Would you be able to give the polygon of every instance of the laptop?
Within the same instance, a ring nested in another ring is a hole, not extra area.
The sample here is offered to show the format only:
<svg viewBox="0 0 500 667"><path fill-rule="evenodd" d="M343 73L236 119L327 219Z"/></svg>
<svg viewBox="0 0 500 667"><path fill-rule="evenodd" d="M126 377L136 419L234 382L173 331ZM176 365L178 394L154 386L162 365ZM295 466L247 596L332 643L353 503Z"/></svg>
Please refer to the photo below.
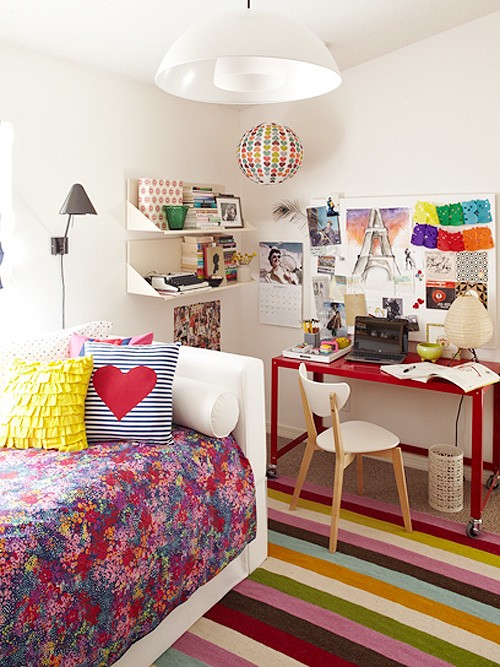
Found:
<svg viewBox="0 0 500 667"><path fill-rule="evenodd" d="M359 316L355 318L353 348L346 356L345 360L349 361L385 364L398 364L404 362L408 351L408 322L404 319L391 319Z"/></svg>

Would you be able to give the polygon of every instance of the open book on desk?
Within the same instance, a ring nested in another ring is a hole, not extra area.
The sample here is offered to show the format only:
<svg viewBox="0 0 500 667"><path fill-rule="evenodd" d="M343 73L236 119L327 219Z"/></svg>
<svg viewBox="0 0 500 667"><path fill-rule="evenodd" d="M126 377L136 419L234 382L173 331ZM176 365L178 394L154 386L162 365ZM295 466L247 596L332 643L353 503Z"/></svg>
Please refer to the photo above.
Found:
<svg viewBox="0 0 500 667"><path fill-rule="evenodd" d="M449 381L460 387L465 392L469 392L484 386L496 383L500 380L500 376L485 365L475 362L468 362L453 366L447 366L426 362L420 362L412 364L382 365L380 369L384 372L393 376L399 379L417 381L425 383L432 379L438 377Z"/></svg>

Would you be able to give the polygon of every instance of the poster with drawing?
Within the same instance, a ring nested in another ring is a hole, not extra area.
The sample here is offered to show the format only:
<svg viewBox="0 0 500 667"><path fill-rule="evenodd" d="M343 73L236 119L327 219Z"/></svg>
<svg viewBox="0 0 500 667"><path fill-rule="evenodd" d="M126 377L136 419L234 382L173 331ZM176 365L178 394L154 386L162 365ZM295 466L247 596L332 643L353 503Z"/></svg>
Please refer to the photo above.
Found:
<svg viewBox="0 0 500 667"><path fill-rule="evenodd" d="M188 346L212 349L217 350L221 350L220 317L220 299L208 302L176 307L174 309L174 340Z"/></svg>
<svg viewBox="0 0 500 667"><path fill-rule="evenodd" d="M300 327L302 318L302 280L303 256L302 243L286 242L260 242L259 247L259 265L260 271L259 294L259 323L295 327Z"/></svg>
<svg viewBox="0 0 500 667"><path fill-rule="evenodd" d="M342 241L338 251L345 259L345 272L348 292L361 292L365 294L369 313L389 317L402 316L412 321L411 339L425 341L428 323L442 325L447 312L457 295L473 290L487 307L493 320L496 321L495 198L490 194L468 195L430 195L340 199L340 232ZM493 339L489 345L496 345Z"/></svg>

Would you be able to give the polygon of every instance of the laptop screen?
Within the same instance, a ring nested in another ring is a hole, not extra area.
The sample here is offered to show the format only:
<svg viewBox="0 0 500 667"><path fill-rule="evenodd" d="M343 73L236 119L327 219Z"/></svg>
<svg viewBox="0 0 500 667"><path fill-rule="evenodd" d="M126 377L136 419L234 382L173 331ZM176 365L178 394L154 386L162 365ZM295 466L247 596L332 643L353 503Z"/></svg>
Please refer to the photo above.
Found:
<svg viewBox="0 0 500 667"><path fill-rule="evenodd" d="M389 320L381 318L369 317L361 317L357 316L355 321L354 342L354 349L386 354L398 354L405 351L404 337L406 322L402 320Z"/></svg>

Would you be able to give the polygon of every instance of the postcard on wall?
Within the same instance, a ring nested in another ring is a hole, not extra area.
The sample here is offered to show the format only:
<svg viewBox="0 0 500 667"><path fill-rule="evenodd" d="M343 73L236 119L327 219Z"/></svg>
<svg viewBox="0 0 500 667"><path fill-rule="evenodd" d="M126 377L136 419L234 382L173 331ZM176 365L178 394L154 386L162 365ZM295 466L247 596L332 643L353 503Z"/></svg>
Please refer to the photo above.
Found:
<svg viewBox="0 0 500 667"><path fill-rule="evenodd" d="M317 269L318 273L323 273L333 275L335 274L336 259L335 255L331 256L332 255L319 255L317 258Z"/></svg>
<svg viewBox="0 0 500 667"><path fill-rule="evenodd" d="M174 309L174 340L188 346L212 349L217 350L221 350L220 313L220 300L217 300L208 302L176 307Z"/></svg>
<svg viewBox="0 0 500 667"><path fill-rule="evenodd" d="M306 213L310 242L311 255L325 255L332 254L332 246L337 246L341 243L340 222L338 202L338 195L331 195L324 198L319 198L312 200L311 205L306 208Z"/></svg>
<svg viewBox="0 0 500 667"><path fill-rule="evenodd" d="M429 251L425 253L425 271L427 280L448 281L452 281L456 280L456 254L449 252Z"/></svg>
<svg viewBox="0 0 500 667"><path fill-rule="evenodd" d="M318 275L312 277L312 283L315 307L317 313L323 309L325 302L329 300L330 296L330 277L326 276L322 276Z"/></svg>
<svg viewBox="0 0 500 667"><path fill-rule="evenodd" d="M441 281L434 282L430 281L426 283L426 308L434 310L448 310L455 298L455 283L451 282Z"/></svg>
<svg viewBox="0 0 500 667"><path fill-rule="evenodd" d="M301 327L302 299L302 272L303 252L301 243L287 242L260 242L259 249L260 281L259 286L259 323L295 327Z"/></svg>
<svg viewBox="0 0 500 667"><path fill-rule="evenodd" d="M345 305L344 302L338 302L333 301L329 302L326 302L324 306L328 308L328 320L327 318L326 328L331 336L342 336L347 335L347 326Z"/></svg>

